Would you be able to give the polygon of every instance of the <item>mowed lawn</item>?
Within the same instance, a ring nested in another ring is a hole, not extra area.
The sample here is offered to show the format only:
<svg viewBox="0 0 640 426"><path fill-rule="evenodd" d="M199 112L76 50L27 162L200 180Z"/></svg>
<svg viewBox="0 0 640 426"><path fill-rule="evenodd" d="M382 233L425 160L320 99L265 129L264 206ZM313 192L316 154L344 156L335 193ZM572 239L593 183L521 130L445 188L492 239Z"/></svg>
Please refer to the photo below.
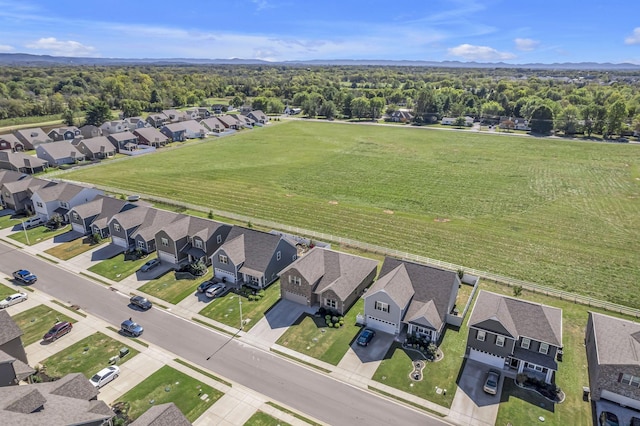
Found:
<svg viewBox="0 0 640 426"><path fill-rule="evenodd" d="M247 422L245 422L243 426L289 426L289 424L261 411L257 411L256 413L251 416Z"/></svg>
<svg viewBox="0 0 640 426"><path fill-rule="evenodd" d="M5 298L10 295L12 295L19 292L21 292L2 284L0 284L0 300Z"/></svg>
<svg viewBox="0 0 640 426"><path fill-rule="evenodd" d="M211 278L210 272L194 280L183 279L181 280L176 279L174 271L172 270L155 279L151 280L146 284L138 288L138 290L150 295L154 296L173 304L177 304L186 297L195 293L199 284Z"/></svg>
<svg viewBox="0 0 640 426"><path fill-rule="evenodd" d="M67 374L77 372L82 373L88 378L90 378L101 369L109 366L109 359L113 356L119 355L120 348L129 347L129 353L119 361L119 364L124 363L139 353L138 351L130 347L126 344L112 338L102 333L98 332L90 336L77 342L63 350L53 355L40 363L45 366L47 375L54 377L61 377ZM74 332L72 330L69 335Z"/></svg>
<svg viewBox="0 0 640 426"><path fill-rule="evenodd" d="M73 319L52 308L45 305L39 305L17 314L12 317L17 324L24 333L22 337L22 342L25 347L31 344L41 340L44 335L56 322L65 321L76 323Z"/></svg>
<svg viewBox="0 0 640 426"><path fill-rule="evenodd" d="M640 308L640 294L634 287L640 276L640 147L632 144L609 144L412 128L293 121L191 146L64 174L68 178L191 203L333 234L529 281ZM200 161L211 156L225 161ZM189 164L189 173L185 173L184 164Z"/></svg>
<svg viewBox="0 0 640 426"><path fill-rule="evenodd" d="M223 393L183 373L168 366L164 366L119 398L117 402L126 402L130 404L128 413L129 419L134 420L146 411L150 406L173 402L187 418L190 422L194 422L197 418L221 397ZM209 397L203 399L204 394Z"/></svg>
<svg viewBox="0 0 640 426"><path fill-rule="evenodd" d="M122 253L114 257L103 261L92 266L88 270L109 279L116 281L120 281L137 271L142 265L152 258L156 257L155 253L150 255L145 258L136 260L124 260L124 254Z"/></svg>
<svg viewBox="0 0 640 426"><path fill-rule="evenodd" d="M64 233L70 230L69 224L56 230L51 230L44 226L40 226L27 230L25 236L25 231L21 230L12 234L8 237L27 245L33 245L53 238Z"/></svg>
<svg viewBox="0 0 640 426"><path fill-rule="evenodd" d="M61 243L49 249L45 250L45 252L62 260L67 260L92 249L97 247L102 244L106 243L109 240L105 239L98 244L94 243L92 238L87 237L82 238L78 238L72 241Z"/></svg>

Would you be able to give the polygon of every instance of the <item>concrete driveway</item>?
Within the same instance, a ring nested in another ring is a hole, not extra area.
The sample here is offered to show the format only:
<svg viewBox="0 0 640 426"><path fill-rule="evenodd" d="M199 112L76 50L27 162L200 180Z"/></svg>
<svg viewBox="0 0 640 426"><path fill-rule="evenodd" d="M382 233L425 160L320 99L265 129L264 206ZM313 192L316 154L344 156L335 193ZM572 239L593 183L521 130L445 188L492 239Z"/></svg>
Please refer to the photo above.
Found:
<svg viewBox="0 0 640 426"><path fill-rule="evenodd" d="M481 363L467 359L464 363L463 370L458 382L458 387L452 403L448 419L460 425L494 425L496 420L504 378L503 374L498 385L498 391L496 395L492 395L486 394L483 390L483 386L486 374L490 367Z"/></svg>
<svg viewBox="0 0 640 426"><path fill-rule="evenodd" d="M370 342L368 346L361 346L357 344L355 338L350 347L338 365L338 367L346 371L350 371L359 376L365 377L369 379L373 376L379 365L386 355L396 336L376 330L376 334Z"/></svg>

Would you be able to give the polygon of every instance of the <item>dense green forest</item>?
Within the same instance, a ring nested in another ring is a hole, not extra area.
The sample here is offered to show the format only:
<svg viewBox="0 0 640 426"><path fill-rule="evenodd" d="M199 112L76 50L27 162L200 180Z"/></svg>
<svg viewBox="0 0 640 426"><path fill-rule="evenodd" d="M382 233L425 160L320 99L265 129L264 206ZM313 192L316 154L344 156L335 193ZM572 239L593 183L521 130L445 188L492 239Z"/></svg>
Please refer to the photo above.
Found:
<svg viewBox="0 0 640 426"><path fill-rule="evenodd" d="M529 120L533 132L547 133L553 130L566 135L630 135L640 130L640 73L624 71L563 71L512 69L473 69L365 66L320 66L316 67L227 65L211 66L98 66L0 67L0 119L60 114L69 124L79 125L77 117L101 107L121 110L125 116L135 116L147 112L190 106L208 106L210 98L226 98L235 106L246 104L269 113L281 113L286 105L301 107L303 115L315 117L373 119L402 108L412 110L416 124L429 123L446 116L453 117L470 116L499 123L500 117L521 117Z"/></svg>

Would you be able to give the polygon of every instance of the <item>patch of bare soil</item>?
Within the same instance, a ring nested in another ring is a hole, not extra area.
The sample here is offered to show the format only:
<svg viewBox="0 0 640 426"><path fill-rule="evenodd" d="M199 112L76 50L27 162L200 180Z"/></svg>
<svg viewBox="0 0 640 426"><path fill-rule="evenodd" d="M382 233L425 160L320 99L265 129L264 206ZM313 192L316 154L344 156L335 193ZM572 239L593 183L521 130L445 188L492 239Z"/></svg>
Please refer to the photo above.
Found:
<svg viewBox="0 0 640 426"><path fill-rule="evenodd" d="M337 205L338 203L338 201L332 200L328 202L329 204L333 205Z"/></svg>
<svg viewBox="0 0 640 426"><path fill-rule="evenodd" d="M382 211L387 214L391 214L390 215L394 214L394 211L390 210L387 209L387 210Z"/></svg>
<svg viewBox="0 0 640 426"><path fill-rule="evenodd" d="M447 218L436 218L435 217L434 222L442 222L440 223L450 222L451 220Z"/></svg>

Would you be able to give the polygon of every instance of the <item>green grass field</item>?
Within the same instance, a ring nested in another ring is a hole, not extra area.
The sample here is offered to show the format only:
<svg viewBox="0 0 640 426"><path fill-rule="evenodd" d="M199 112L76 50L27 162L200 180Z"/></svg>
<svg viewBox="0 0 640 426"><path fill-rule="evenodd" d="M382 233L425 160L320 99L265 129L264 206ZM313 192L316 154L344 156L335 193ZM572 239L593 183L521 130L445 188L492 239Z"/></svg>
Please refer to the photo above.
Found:
<svg viewBox="0 0 640 426"><path fill-rule="evenodd" d="M44 226L40 226L30 229L26 231L26 236L24 229L9 235L8 237L27 245L32 245L37 244L43 241L51 239L57 236L65 233L69 231L70 227L67 225L57 230L51 230Z"/></svg>
<svg viewBox="0 0 640 426"><path fill-rule="evenodd" d="M88 236L83 238L78 238L72 241L61 243L49 249L45 250L45 252L62 260L68 260L80 254L95 248L109 241L106 239L102 240L100 243L96 244Z"/></svg>
<svg viewBox="0 0 640 426"><path fill-rule="evenodd" d="M90 267L88 270L104 277L118 282L122 280L135 272L145 263L156 256L155 253L144 258L135 260L124 260L124 254L119 254L113 258L107 259Z"/></svg>
<svg viewBox="0 0 640 426"><path fill-rule="evenodd" d="M65 174L70 179L117 187L127 191L146 193L222 210L333 234L542 284L640 308L640 293L633 291L640 276L640 147L628 144L606 144L423 129L292 121L197 145Z"/></svg>
<svg viewBox="0 0 640 426"><path fill-rule="evenodd" d="M289 424L273 417L261 411L258 411L248 419L244 424L244 426L289 426Z"/></svg>
<svg viewBox="0 0 640 426"><path fill-rule="evenodd" d="M22 337L22 342L25 347L42 339L42 338L56 322L65 321L75 323L76 321L56 310L45 305L39 305L12 316L16 323L24 333Z"/></svg>
<svg viewBox="0 0 640 426"><path fill-rule="evenodd" d="M208 273L203 276L193 280L184 279L180 280L176 280L174 271L169 271L156 279L151 280L147 283L139 288L138 290L150 295L154 296L173 304L177 304L187 296L195 294L199 285L212 276Z"/></svg>

